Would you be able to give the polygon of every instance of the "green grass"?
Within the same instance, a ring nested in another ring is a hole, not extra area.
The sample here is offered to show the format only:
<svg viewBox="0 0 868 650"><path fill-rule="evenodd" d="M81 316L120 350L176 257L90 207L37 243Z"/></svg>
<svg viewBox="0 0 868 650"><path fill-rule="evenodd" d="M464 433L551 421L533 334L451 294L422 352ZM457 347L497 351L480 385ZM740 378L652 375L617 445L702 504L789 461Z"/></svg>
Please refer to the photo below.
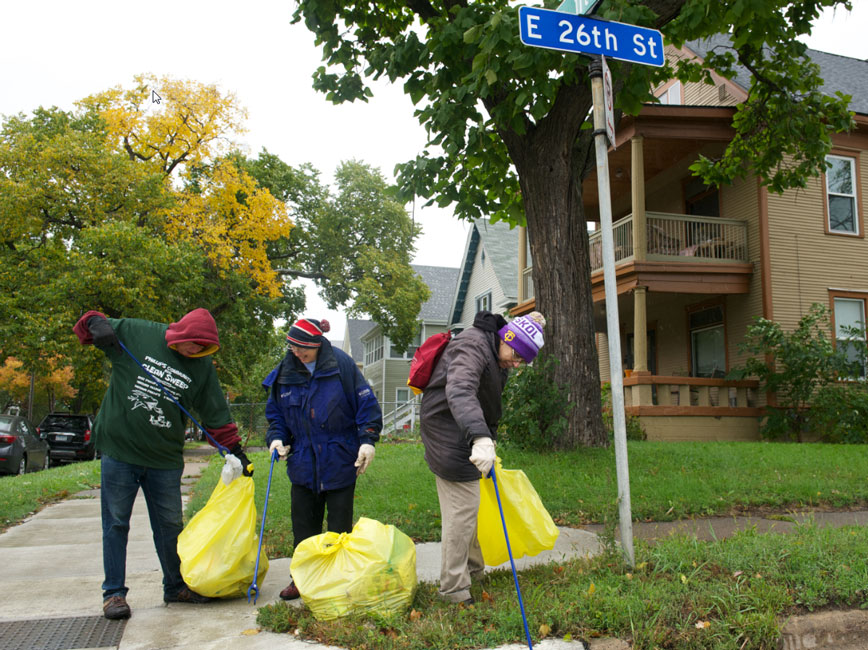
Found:
<svg viewBox="0 0 868 650"><path fill-rule="evenodd" d="M777 649L782 614L825 607L868 607L868 528L819 529L808 523L789 535L743 532L725 540L705 544L689 537L669 538L654 545L636 544L637 568L629 571L617 556L608 555L533 568L520 573L520 584L531 634L535 644L546 636L570 639L612 636L631 641L635 649L669 648L688 649ZM498 570L470 589L478 604L468 607L443 604L436 596L436 585L421 583L408 613L389 617L351 617L319 623L306 608L295 609L279 602L259 609L258 624L278 632L295 632L326 644L359 649L483 648L524 642L524 632L511 573Z"/></svg>
<svg viewBox="0 0 868 650"><path fill-rule="evenodd" d="M0 479L0 530L4 530L47 504L66 498L78 492L100 486L99 461L88 461L64 465L41 471L18 476L5 476Z"/></svg>
<svg viewBox="0 0 868 650"><path fill-rule="evenodd" d="M865 507L868 502L868 447L855 445L763 443L668 443L632 442L628 443L631 484L631 502L634 519L659 521L760 510L783 511L808 507L835 509ZM614 449L585 449L567 453L543 454L506 449L499 450L505 469L520 468L526 473L557 524L575 526L588 523L603 523L612 514L616 493ZM440 532L439 508L433 474L428 470L420 443L380 444L370 470L358 480L354 513L394 525L418 542L438 540ZM275 463L266 527L266 543L272 556L290 556L293 548L289 513L290 487L284 462ZM189 514L201 509L219 477L219 464L206 471L187 510ZM257 509L261 513L269 468L267 451L249 455L256 466Z"/></svg>

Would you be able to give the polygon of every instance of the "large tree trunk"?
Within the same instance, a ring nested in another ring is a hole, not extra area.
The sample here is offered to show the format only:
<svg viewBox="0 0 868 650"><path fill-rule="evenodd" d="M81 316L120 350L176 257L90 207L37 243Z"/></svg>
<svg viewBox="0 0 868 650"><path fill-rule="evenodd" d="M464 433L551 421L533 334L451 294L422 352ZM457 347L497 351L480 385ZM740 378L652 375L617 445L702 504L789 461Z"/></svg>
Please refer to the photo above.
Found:
<svg viewBox="0 0 868 650"><path fill-rule="evenodd" d="M533 261L534 287L537 307L547 319L545 352L559 359L555 381L568 388L568 430L558 442L558 448L571 449L581 446L604 446L609 442L602 420L599 366L594 334L587 230L581 196L581 179L592 151L590 131L577 141L581 124L591 104L590 89L576 88L562 90L552 110L546 118L526 134L502 133L519 176Z"/></svg>

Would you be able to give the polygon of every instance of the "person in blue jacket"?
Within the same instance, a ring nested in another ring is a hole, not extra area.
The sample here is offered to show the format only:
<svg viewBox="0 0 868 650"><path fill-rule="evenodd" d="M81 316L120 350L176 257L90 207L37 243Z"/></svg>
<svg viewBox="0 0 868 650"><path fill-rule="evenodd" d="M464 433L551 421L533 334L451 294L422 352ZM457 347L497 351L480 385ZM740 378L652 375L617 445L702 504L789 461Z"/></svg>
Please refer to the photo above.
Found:
<svg viewBox="0 0 868 650"><path fill-rule="evenodd" d="M322 533L323 518L327 509L327 531L351 533L353 522L353 503L356 480L367 469L374 457L374 446L382 429L382 413L376 397L351 357L339 349L335 349L323 335L330 330L328 321L303 318L294 323L288 332L289 350L284 358L262 383L268 392L266 415L269 425L267 440L270 453L276 452L287 461L287 471L291 484L291 520L295 546L305 539ZM283 600L299 598L298 588L291 582L279 595Z"/></svg>

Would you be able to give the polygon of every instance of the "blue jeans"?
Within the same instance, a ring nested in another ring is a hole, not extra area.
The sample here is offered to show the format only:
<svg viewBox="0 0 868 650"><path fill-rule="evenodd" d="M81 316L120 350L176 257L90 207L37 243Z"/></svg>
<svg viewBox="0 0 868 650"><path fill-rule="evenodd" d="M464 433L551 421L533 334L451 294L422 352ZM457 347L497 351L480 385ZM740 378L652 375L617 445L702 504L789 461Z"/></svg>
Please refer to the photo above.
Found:
<svg viewBox="0 0 868 650"><path fill-rule="evenodd" d="M180 572L180 562L177 551L177 539L183 527L181 494L180 487L183 468L166 470L134 465L119 461L103 454L101 460L101 505L103 536L103 555L105 580L102 586L105 599L114 596L126 596L128 589L125 584L126 553L131 513L140 486L145 497L156 550L162 568L164 595L173 596L185 585Z"/></svg>

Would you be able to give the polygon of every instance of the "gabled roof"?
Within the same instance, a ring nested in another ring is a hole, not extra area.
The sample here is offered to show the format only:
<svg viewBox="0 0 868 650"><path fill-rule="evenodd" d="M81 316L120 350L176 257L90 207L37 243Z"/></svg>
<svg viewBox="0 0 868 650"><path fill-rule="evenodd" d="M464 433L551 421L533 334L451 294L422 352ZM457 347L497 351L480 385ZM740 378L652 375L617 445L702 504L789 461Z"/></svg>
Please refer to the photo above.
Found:
<svg viewBox="0 0 868 650"><path fill-rule="evenodd" d="M410 265L418 273L431 291L430 297L422 306L418 318L421 321L429 323L437 323L448 324L451 303L458 277L459 269L452 267L426 266L419 265Z"/></svg>
<svg viewBox="0 0 868 650"><path fill-rule="evenodd" d="M806 56L820 67L823 83L821 90L826 94L831 96L840 91L851 96L850 110L868 115L868 61L807 49ZM714 36L686 42L685 45L703 60L711 50L729 49L733 46L728 34L719 34ZM734 81L746 91L751 87L751 73L744 66L736 65L736 75Z"/></svg>
<svg viewBox="0 0 868 650"><path fill-rule="evenodd" d="M364 335L377 325L372 320L362 319L355 319L347 318L347 332L350 342L350 355L358 364L364 361L364 345L361 340Z"/></svg>
<svg viewBox="0 0 868 650"><path fill-rule="evenodd" d="M460 322L473 265L479 246L482 246L495 271L495 275L505 296L514 303L517 299L518 283L518 266L516 260L518 252L518 229L503 221L492 223L487 219L481 218L475 220L469 232L457 286L455 290L450 323Z"/></svg>

